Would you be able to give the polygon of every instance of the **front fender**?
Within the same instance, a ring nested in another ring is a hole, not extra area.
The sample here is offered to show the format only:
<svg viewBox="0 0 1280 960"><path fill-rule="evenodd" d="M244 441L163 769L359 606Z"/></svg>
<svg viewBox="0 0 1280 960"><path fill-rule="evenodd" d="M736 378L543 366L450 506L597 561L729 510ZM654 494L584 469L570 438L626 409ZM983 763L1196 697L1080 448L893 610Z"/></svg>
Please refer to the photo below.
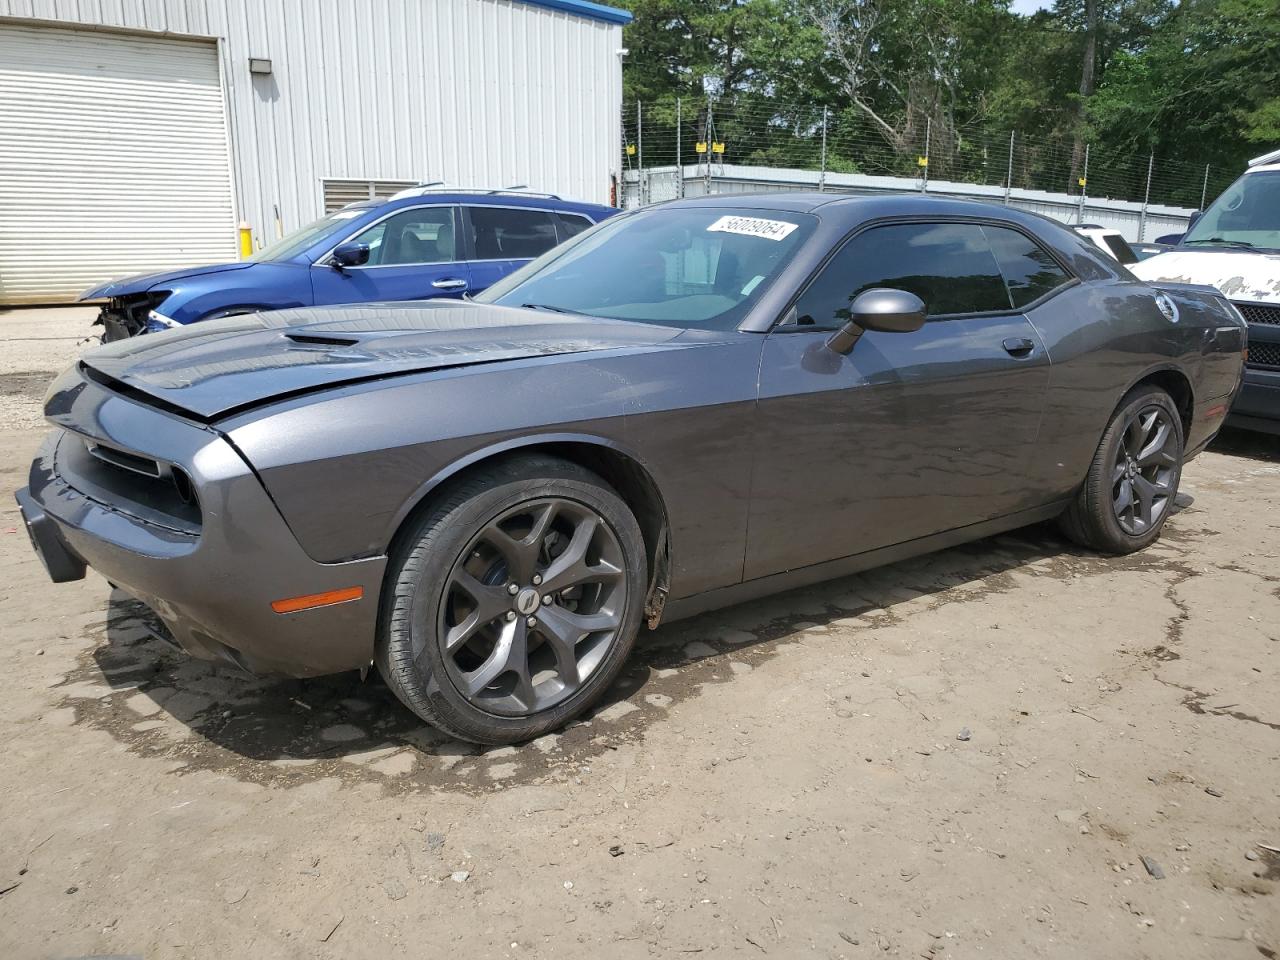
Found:
<svg viewBox="0 0 1280 960"><path fill-rule="evenodd" d="M306 268L291 264L253 264L251 268L233 273L212 275L174 283L170 294L156 310L180 324L187 324L232 312L247 312L290 308L310 305L312 301L309 275Z"/></svg>
<svg viewBox="0 0 1280 960"><path fill-rule="evenodd" d="M307 397L221 425L249 462L253 464L305 550L323 563L384 553L401 522L426 494L463 468L495 453L574 434L602 444L625 444L625 406L609 399L618 382L582 364L566 363L533 367L520 363L477 372L452 371L398 379L390 384L358 384L316 397ZM540 422L556 388L566 399L566 413Z"/></svg>
<svg viewBox="0 0 1280 960"><path fill-rule="evenodd" d="M640 467L657 489L652 469L636 451L614 438L595 434L572 432L550 432L512 437L478 448L448 464L413 491L391 520L390 531L397 531L413 511L425 500L450 480L479 463L503 455L556 444L572 444L603 449L618 453Z"/></svg>
<svg viewBox="0 0 1280 960"><path fill-rule="evenodd" d="M646 474L670 519L673 589L695 592L740 579L753 448L751 442L762 337L729 334L724 341L687 348L646 349L607 356L573 355L452 369L349 385L318 395L301 396L232 417L218 424L255 468L304 549L321 563L382 554L413 509L453 476L488 457L540 445L587 444L625 458Z"/></svg>

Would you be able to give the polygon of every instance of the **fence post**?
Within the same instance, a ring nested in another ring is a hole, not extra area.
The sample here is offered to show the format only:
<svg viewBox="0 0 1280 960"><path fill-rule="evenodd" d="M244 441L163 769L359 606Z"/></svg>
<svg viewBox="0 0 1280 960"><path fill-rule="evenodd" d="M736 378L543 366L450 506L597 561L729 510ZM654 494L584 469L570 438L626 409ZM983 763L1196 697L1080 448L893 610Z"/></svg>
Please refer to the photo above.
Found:
<svg viewBox="0 0 1280 960"><path fill-rule="evenodd" d="M706 164L704 186L704 196L709 196L711 192L711 161L714 132L713 112L710 99L707 105L707 118L705 136L706 154Z"/></svg>
<svg viewBox="0 0 1280 960"><path fill-rule="evenodd" d="M637 167L638 173L637 192L641 207L647 203L647 192L643 168L643 143L642 120L642 106L641 101L637 99Z"/></svg>
<svg viewBox="0 0 1280 960"><path fill-rule="evenodd" d="M822 121L822 131L819 188L820 193L825 191L825 186L827 154L828 112L828 107L824 105Z"/></svg>
<svg viewBox="0 0 1280 960"><path fill-rule="evenodd" d="M1142 243L1145 239L1145 225L1147 217L1151 182L1153 170L1154 157L1153 152L1149 154L1149 160L1143 204L1141 209L1139 226L1137 240Z"/></svg>
<svg viewBox="0 0 1280 960"><path fill-rule="evenodd" d="M1087 191L1088 167L1090 148L1090 144L1086 143L1083 167L1083 174L1080 179L1080 199L1078 207L1077 224L1082 224L1084 221L1084 214Z"/></svg>
<svg viewBox="0 0 1280 960"><path fill-rule="evenodd" d="M1202 198L1199 210L1203 211L1205 207L1207 198L1207 184L1209 176L1210 165L1206 164L1202 190Z"/></svg>
<svg viewBox="0 0 1280 960"><path fill-rule="evenodd" d="M927 193L928 188L929 162L930 145L931 141L931 117L926 117L926 137L925 142L922 184L922 192Z"/></svg>
<svg viewBox="0 0 1280 960"><path fill-rule="evenodd" d="M1004 203L1007 207L1010 203L1013 168L1016 131L1011 131L1005 192Z"/></svg>
<svg viewBox="0 0 1280 960"><path fill-rule="evenodd" d="M684 198L683 160L682 155L682 111L681 98L678 97L676 103L676 156L677 198Z"/></svg>

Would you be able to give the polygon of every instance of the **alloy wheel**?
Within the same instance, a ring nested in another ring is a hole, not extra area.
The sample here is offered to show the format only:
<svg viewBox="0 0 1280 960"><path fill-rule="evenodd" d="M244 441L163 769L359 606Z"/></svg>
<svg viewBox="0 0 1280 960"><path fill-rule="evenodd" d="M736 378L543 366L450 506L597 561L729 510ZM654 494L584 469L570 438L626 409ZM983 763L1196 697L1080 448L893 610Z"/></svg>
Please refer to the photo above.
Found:
<svg viewBox="0 0 1280 960"><path fill-rule="evenodd" d="M554 706L577 691L604 659L618 635L627 598L624 554L616 533L599 513L577 501L551 496L520 504L491 519L474 537L450 570L439 609L438 634L448 678L469 702L493 715L524 717Z"/></svg>
<svg viewBox="0 0 1280 960"><path fill-rule="evenodd" d="M1178 433L1169 413L1162 405L1152 404L1140 409L1126 422L1113 464L1111 477L1114 514L1122 530L1132 536L1140 536L1157 524L1169 509L1172 500L1178 463Z"/></svg>

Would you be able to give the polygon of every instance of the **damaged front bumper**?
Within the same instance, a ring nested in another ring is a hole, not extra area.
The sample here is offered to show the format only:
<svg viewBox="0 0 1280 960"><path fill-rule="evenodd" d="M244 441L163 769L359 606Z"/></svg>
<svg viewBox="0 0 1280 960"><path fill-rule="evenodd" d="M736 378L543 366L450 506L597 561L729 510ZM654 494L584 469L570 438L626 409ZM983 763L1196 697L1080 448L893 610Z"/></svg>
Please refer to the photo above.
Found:
<svg viewBox="0 0 1280 960"><path fill-rule="evenodd" d="M385 556L320 564L306 555L254 473L230 443L215 430L126 398L76 374L67 374L55 386L45 412L56 426L32 465L28 485L16 495L34 546L56 583L83 577L86 564L152 609L184 650L201 659L226 660L252 672L311 676L364 668L372 660ZM282 613L272 607L279 600L346 590L347 602ZM182 506L166 467L190 479L190 502Z"/></svg>

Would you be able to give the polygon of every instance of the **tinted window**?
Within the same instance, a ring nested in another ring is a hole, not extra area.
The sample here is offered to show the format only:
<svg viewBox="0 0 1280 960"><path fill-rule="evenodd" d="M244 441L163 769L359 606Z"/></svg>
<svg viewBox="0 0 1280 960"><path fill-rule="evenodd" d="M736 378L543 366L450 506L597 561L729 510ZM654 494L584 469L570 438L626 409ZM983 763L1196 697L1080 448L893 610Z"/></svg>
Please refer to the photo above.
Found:
<svg viewBox="0 0 1280 960"><path fill-rule="evenodd" d="M1020 232L1012 229L988 226L983 228L1005 278L1014 307L1022 308L1072 279L1048 252Z"/></svg>
<svg viewBox="0 0 1280 960"><path fill-rule="evenodd" d="M924 302L929 315L985 312L1011 309L1009 295L981 226L973 224L901 224L872 228L852 238L842 247L797 302L798 323L825 326L840 326L847 318L851 302L862 291L880 286L916 293Z"/></svg>
<svg viewBox="0 0 1280 960"><path fill-rule="evenodd" d="M813 217L781 211L717 207L703 208L657 208L609 219L493 285L474 299L514 306L528 305L601 317L726 330L736 326L813 229Z"/></svg>
<svg viewBox="0 0 1280 960"><path fill-rule="evenodd" d="M556 218L559 224L560 238L562 242L584 231L594 224L587 218L576 214L556 213Z"/></svg>
<svg viewBox="0 0 1280 960"><path fill-rule="evenodd" d="M354 240L370 247L369 266L449 262L455 259L456 246L452 207L432 207L410 209L394 214L358 235Z"/></svg>
<svg viewBox="0 0 1280 960"><path fill-rule="evenodd" d="M550 213L543 211L477 206L470 209L476 259L526 259L536 257L555 246L558 242L555 224Z"/></svg>
<svg viewBox="0 0 1280 960"><path fill-rule="evenodd" d="M1127 265L1137 262L1138 258L1124 239L1117 235L1105 235L1102 239L1118 262Z"/></svg>

